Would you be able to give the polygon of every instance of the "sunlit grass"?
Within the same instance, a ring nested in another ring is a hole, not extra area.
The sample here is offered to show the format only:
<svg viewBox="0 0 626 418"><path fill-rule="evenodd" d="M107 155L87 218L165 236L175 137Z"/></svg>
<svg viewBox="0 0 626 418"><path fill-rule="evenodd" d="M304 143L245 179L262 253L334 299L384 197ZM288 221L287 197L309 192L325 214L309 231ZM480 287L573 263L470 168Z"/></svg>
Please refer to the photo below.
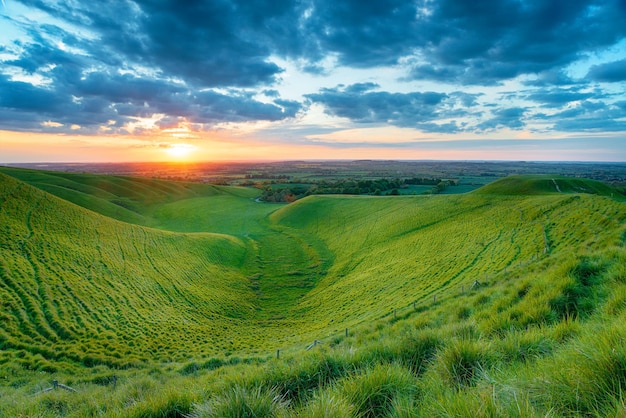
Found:
<svg viewBox="0 0 626 418"><path fill-rule="evenodd" d="M0 409L1 416L226 416L226 411L289 416L619 416L624 413L625 381L626 250L623 241L626 212L622 204L605 197L567 194L472 194L460 196L373 198L311 197L285 207L257 204L246 191L214 188L209 195L186 195L155 181L139 187L146 206L140 225L118 222L60 200L8 177L0 176ZM77 394L59 389L42 393L55 379L78 390ZM147 222L176 232L146 228Z"/></svg>

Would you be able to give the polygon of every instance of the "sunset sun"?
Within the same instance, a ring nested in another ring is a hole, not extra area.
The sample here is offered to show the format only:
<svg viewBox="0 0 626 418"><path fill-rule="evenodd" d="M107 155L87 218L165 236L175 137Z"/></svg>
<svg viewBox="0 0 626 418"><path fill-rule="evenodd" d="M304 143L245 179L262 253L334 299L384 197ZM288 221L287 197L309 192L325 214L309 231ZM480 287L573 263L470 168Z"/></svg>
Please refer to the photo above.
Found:
<svg viewBox="0 0 626 418"><path fill-rule="evenodd" d="M169 155L170 157L179 158L184 158L189 156L196 148L194 145L182 143L175 144L171 144L164 149Z"/></svg>

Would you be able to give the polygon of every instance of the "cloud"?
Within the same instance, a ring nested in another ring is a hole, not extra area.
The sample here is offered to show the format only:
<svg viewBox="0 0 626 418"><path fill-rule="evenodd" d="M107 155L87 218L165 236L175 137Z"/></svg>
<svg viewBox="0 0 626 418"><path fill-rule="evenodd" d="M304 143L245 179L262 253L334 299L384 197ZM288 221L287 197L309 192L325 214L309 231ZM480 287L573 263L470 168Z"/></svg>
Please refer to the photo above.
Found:
<svg viewBox="0 0 626 418"><path fill-rule="evenodd" d="M626 81L626 59L592 66L587 75L588 78L595 81L606 82L615 82Z"/></svg>
<svg viewBox="0 0 626 418"><path fill-rule="evenodd" d="M524 80L522 83L527 86L543 87L562 86L581 84L587 84L584 82L579 80L575 80L566 73L564 68L553 68L541 72L536 75L536 78Z"/></svg>
<svg viewBox="0 0 626 418"><path fill-rule="evenodd" d="M568 132L613 132L626 131L626 106L621 102L613 104L607 104L602 102L586 101L577 106L547 117L548 120L554 121L554 128L561 131Z"/></svg>
<svg viewBox="0 0 626 418"><path fill-rule="evenodd" d="M517 107L510 108L504 108L491 111L495 116L477 125L477 129L481 131L488 131L503 127L511 129L522 129L525 125L523 118L528 109Z"/></svg>
<svg viewBox="0 0 626 418"><path fill-rule="evenodd" d="M154 68L173 77L178 77L203 87L232 86L245 87L274 82L282 69L269 60L271 49L266 42L261 29L270 18L290 10L284 1L282 8L269 1L255 5L265 11L259 15L249 1L238 4L228 1L192 2L184 5L170 1L126 1L99 3L98 7L78 2L69 3L40 0L30 0L23 3L42 10L77 27L94 34L95 38L89 42L77 39L71 44L85 49L88 54L101 56L108 65L140 65ZM50 28L38 28L50 33Z"/></svg>
<svg viewBox="0 0 626 418"><path fill-rule="evenodd" d="M439 117L448 95L442 93L428 92L394 93L369 91L374 85L355 84L355 85L324 89L317 93L305 95L311 102L324 105L326 114L346 118L358 123L385 123L400 127L414 127L421 122L433 121Z"/></svg>
<svg viewBox="0 0 626 418"><path fill-rule="evenodd" d="M621 0L582 0L545 2L536 0L488 0L469 2L464 0L363 2L359 0L302 2L261 0L193 2L183 5L170 1L130 0L93 5L39 0L24 0L25 3L93 34L94 38L89 42L50 24L37 29L63 37L66 44L82 48L89 53L103 53L110 65L125 63L155 68L164 73L204 87L250 87L277 82L284 70L272 61L272 55L303 61L302 67L320 73L319 60L331 53L337 57L337 64L357 68L369 68L396 65L408 59L411 63L409 78L488 85L522 74L545 73L573 62L583 54L599 47L609 46L626 36L626 31L622 22L624 7Z"/></svg>
<svg viewBox="0 0 626 418"><path fill-rule="evenodd" d="M571 89L553 88L555 89L541 90L537 90L532 92L523 97L529 100L540 103L547 107L560 107L568 103L582 101L594 97L598 98L597 94L589 92L582 92L577 89Z"/></svg>
<svg viewBox="0 0 626 418"><path fill-rule="evenodd" d="M609 46L624 38L626 30L623 24L624 1L614 0L535 1L493 0L468 2L461 0L445 0L432 3L431 14L422 29L427 40L418 51L409 76L414 79L427 79L451 83L492 85L523 74L546 74L576 61L584 54L599 48Z"/></svg>
<svg viewBox="0 0 626 418"><path fill-rule="evenodd" d="M0 128L7 129L91 134L122 133L143 118L158 126L175 126L183 120L201 130L225 123L265 121L278 122L300 117L316 104L329 116L343 118L360 127L367 124L450 134L518 129L537 123L568 131L601 129L603 120L609 130L622 130L623 108L614 102L626 77L626 60L609 61L599 51L624 48L626 4L623 0L437 0L392 0L384 2L353 0L213 0L182 3L168 0L124 0L97 3L21 0L29 11L37 10L36 19L27 13L20 17L3 17L3 22L18 28L25 35L0 46ZM308 81L288 92L286 86L300 77Z"/></svg>
<svg viewBox="0 0 626 418"><path fill-rule="evenodd" d="M397 64L400 58L411 54L412 50L421 43L424 31L420 26L420 20L416 18L417 8L415 3L402 0L392 0L383 2L352 0L343 1L326 1L310 2L309 15L302 23L302 33L314 39L302 52L302 56L315 59L319 51L331 51L337 55L339 64L359 68L367 68Z"/></svg>

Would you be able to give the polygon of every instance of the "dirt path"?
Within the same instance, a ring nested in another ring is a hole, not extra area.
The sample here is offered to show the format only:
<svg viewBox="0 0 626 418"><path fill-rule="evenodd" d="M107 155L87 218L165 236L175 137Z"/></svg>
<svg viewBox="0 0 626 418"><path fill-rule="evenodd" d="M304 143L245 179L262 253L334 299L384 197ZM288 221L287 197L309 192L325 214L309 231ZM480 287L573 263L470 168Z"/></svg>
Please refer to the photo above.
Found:
<svg viewBox="0 0 626 418"><path fill-rule="evenodd" d="M557 192L562 193L562 191L561 191L559 186L555 180L556 179L551 179L554 184L557 191Z"/></svg>

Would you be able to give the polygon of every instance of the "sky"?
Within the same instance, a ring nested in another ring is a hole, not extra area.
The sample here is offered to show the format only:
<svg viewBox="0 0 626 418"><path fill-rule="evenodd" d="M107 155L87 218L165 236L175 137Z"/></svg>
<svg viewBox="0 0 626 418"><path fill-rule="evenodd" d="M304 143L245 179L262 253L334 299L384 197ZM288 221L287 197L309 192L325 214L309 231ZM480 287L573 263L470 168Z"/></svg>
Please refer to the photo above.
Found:
<svg viewBox="0 0 626 418"><path fill-rule="evenodd" d="M243 0L235 1L115 0L92 2L73 0L2 0L0 7L0 163L336 159L626 161L626 0Z"/></svg>

